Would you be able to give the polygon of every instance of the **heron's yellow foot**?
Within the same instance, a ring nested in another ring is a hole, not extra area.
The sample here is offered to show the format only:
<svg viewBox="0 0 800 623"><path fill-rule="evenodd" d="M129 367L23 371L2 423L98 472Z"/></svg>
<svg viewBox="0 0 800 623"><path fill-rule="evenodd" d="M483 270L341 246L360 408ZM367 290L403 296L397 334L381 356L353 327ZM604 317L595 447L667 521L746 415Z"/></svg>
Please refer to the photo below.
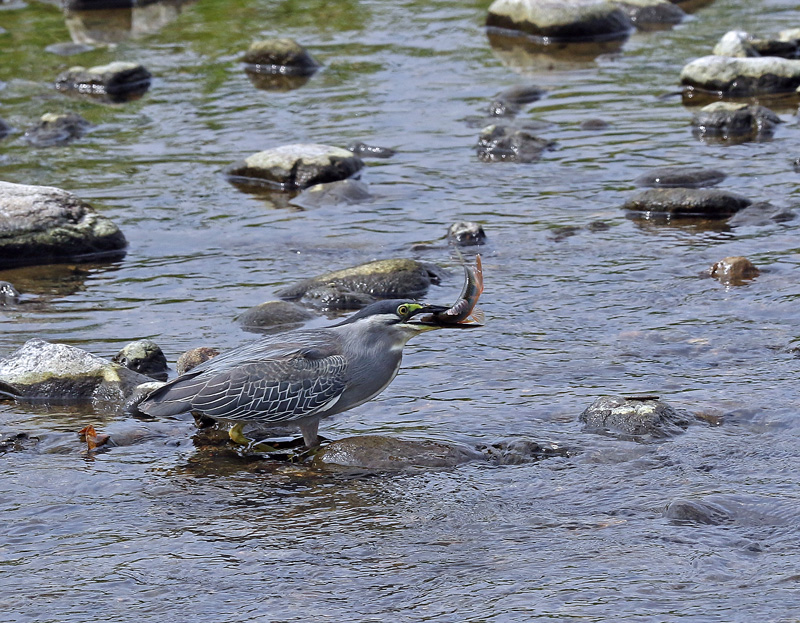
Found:
<svg viewBox="0 0 800 623"><path fill-rule="evenodd" d="M243 446L250 446L251 440L246 437L243 432L244 426L245 424L242 422L238 422L233 425L229 430L229 437L235 444Z"/></svg>

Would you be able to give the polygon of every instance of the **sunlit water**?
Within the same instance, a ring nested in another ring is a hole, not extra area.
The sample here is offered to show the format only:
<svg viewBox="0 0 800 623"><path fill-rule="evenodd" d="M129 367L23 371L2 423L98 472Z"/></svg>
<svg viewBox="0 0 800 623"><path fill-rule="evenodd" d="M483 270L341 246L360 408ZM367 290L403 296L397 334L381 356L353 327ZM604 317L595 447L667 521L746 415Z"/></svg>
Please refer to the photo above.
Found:
<svg viewBox="0 0 800 623"><path fill-rule="evenodd" d="M402 372L381 398L322 424L321 432L331 438L368 433L478 445L522 436L571 448L571 456L506 468L474 463L451 470L355 477L245 458L199 446L193 423L184 419L152 423L60 407L44 410L0 402L0 432L39 438L0 456L0 618L4 621L531 621L797 621L800 610L799 359L790 351L800 338L799 222L713 230L636 224L621 209L640 174L656 166L700 165L726 171L723 188L786 208L797 204L800 143L793 99L776 110L785 122L771 141L736 145L703 144L690 134L691 111L675 95L681 66L709 51L725 31L742 28L762 36L800 25L800 7L787 0L717 0L671 30L634 34L619 52L582 63L517 59L491 47L482 26L489 2L202 1L164 12L161 28L69 59L43 52L45 46L71 39L62 12L48 4L12 2L0 18L0 117L22 130L46 112L78 111L97 127L67 148L32 149L16 134L0 143L0 180L65 187L91 203L121 226L131 246L120 262L0 271L24 293L22 306L0 313L0 355L9 354L31 337L75 344L106 357L134 338L153 337L173 362L185 349L205 344L228 348L254 338L232 322L238 313L300 278L378 258L412 257L439 264L452 272L427 298L450 303L460 290L460 256L442 239L450 223L464 219L483 222L490 240L483 253L487 326L479 331L428 334L409 344ZM345 146L357 139L398 150L394 159L369 161L363 176L375 198L364 204L300 210L275 207L226 183L223 167L255 151L297 141ZM676 406L722 418L721 426L698 423L674 439L644 445L583 432L577 417L598 395L655 392ZM525 108L517 120L546 123L539 133L558 144L535 164L481 163L473 150L489 101L505 88L529 83L549 89L547 97ZM141 61L156 77L144 98L118 107L64 98L50 87L57 73L75 64L96 65L119 59ZM236 59L251 41L268 36L293 36L325 66L298 91L272 92L254 89ZM712 263L730 255L747 255L763 273L747 286L727 288L704 274ZM666 508L678 499L722 508L724 520L711 525L668 518ZM90 423L121 445L87 458L76 432ZM600 118L610 124L603 130L581 130L582 121ZM556 227L580 226L576 235L558 239ZM595 220L610 225L604 232L585 228Z"/></svg>

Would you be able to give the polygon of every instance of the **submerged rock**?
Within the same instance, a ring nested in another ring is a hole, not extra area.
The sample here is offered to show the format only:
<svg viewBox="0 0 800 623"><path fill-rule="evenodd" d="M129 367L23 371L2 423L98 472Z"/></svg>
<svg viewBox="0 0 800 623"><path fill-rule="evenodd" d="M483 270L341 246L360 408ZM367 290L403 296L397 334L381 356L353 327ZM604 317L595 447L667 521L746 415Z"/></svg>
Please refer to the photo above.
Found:
<svg viewBox="0 0 800 623"><path fill-rule="evenodd" d="M42 116L39 123L25 132L23 140L36 147L46 147L58 145L63 145L83 136L92 125L81 116L75 113L57 114L48 113Z"/></svg>
<svg viewBox="0 0 800 623"><path fill-rule="evenodd" d="M486 243L486 234L481 224L473 222L461 221L453 224L449 227L447 237L449 242L458 246L469 246L482 245Z"/></svg>
<svg viewBox="0 0 800 623"><path fill-rule="evenodd" d="M193 368L213 358L220 354L219 349L208 347L198 347L185 352L179 358L176 364L176 371L179 376L187 372Z"/></svg>
<svg viewBox="0 0 800 623"><path fill-rule="evenodd" d="M684 88L684 95L691 97L691 91L696 90L740 97L775 93L794 92L800 85L800 60L789 60L777 57L738 58L722 56L706 56L692 61L683 68L679 78Z"/></svg>
<svg viewBox="0 0 800 623"><path fill-rule="evenodd" d="M742 256L727 257L717 262L709 269L710 275L725 285L742 285L758 276L760 272L758 268L754 266L750 260Z"/></svg>
<svg viewBox="0 0 800 623"><path fill-rule="evenodd" d="M281 300L264 302L245 311L237 318L237 322L244 330L261 332L272 329L281 329L286 330L300 326L316 316L305 308L290 302Z"/></svg>
<svg viewBox="0 0 800 623"><path fill-rule="evenodd" d="M87 204L68 192L57 188L16 184L0 181L0 266L41 264L122 256L127 243L122 233L109 219L97 213Z"/></svg>
<svg viewBox="0 0 800 623"><path fill-rule="evenodd" d="M509 126L497 125L492 125L483 129L479 138L477 148L478 157L485 162L505 162L530 163L539 159L544 150L554 148L555 142L538 137L525 130L517 129Z"/></svg>
<svg viewBox="0 0 800 623"><path fill-rule="evenodd" d="M392 157L396 154L394 149L370 145L363 142L355 142L347 146L347 149L358 156L377 158L384 159Z"/></svg>
<svg viewBox="0 0 800 623"><path fill-rule="evenodd" d="M469 447L448 443L419 440L404 440L378 435L364 435L334 441L325 446L314 456L313 465L317 467L341 467L361 470L390 471L400 471L418 468L448 468L467 462L484 458L481 453Z"/></svg>
<svg viewBox="0 0 800 623"><path fill-rule="evenodd" d="M748 199L736 194L714 189L672 188L655 188L642 191L625 202L623 209L634 211L667 214L674 216L700 216L711 219L725 219L753 203Z"/></svg>
<svg viewBox="0 0 800 623"><path fill-rule="evenodd" d="M496 96L491 103L489 107L489 115L496 117L512 117L518 114L523 105L535 102L542 98L546 94L546 90L536 86L517 86L507 89Z"/></svg>
<svg viewBox="0 0 800 623"><path fill-rule="evenodd" d="M486 26L518 31L554 42L620 39L626 38L632 29L632 24L625 12L618 5L602 0L495 0L489 8Z"/></svg>
<svg viewBox="0 0 800 623"><path fill-rule="evenodd" d="M6 137L12 132L13 128L6 122L2 119L0 119L0 140Z"/></svg>
<svg viewBox="0 0 800 623"><path fill-rule="evenodd" d="M141 339L127 345L112 358L112 362L117 363L129 369L157 380L163 381L167 379L169 370L166 358L161 349L155 342L149 339Z"/></svg>
<svg viewBox="0 0 800 623"><path fill-rule="evenodd" d="M352 205L373 199L367 185L357 179L352 178L321 184L316 184L305 189L290 201L291 204L304 208L316 208L322 206Z"/></svg>
<svg viewBox="0 0 800 623"><path fill-rule="evenodd" d="M408 259L392 259L375 261L328 273L302 281L278 292L278 296L285 300L295 301L324 309L357 309L380 299L407 298L417 299L425 295L430 284L440 284L440 274L435 266Z"/></svg>
<svg viewBox="0 0 800 623"><path fill-rule="evenodd" d="M363 168L364 164L362 160L349 151L335 147L317 144L291 144L256 153L228 168L226 174L231 182L246 189L250 186L267 187L288 191L302 189L317 184L347 179Z"/></svg>
<svg viewBox="0 0 800 623"><path fill-rule="evenodd" d="M597 118L584 120L580 125L580 129L590 131L598 131L606 129L611 125L607 121Z"/></svg>
<svg viewBox="0 0 800 623"><path fill-rule="evenodd" d="M635 183L640 186L663 188L681 187L686 188L696 188L714 186L718 184L726 178L726 174L718 170L699 167L659 167L643 174L636 178Z"/></svg>
<svg viewBox="0 0 800 623"><path fill-rule="evenodd" d="M77 66L68 70L57 77L55 85L57 90L68 94L85 95L104 101L116 103L137 99L143 95L149 88L152 76L149 71L140 64L117 61L107 65L88 68Z"/></svg>
<svg viewBox="0 0 800 623"><path fill-rule="evenodd" d="M774 112L763 106L729 102L715 102L704 107L693 116L692 124L695 135L702 139L737 142L770 138L773 134L775 129L782 121Z"/></svg>
<svg viewBox="0 0 800 623"><path fill-rule="evenodd" d="M527 438L518 438L497 442L492 444L479 446L478 450L482 452L485 458L497 465L518 465L533 462L552 457L566 457L571 454L567 449L551 443L543 444Z"/></svg>
<svg viewBox="0 0 800 623"><path fill-rule="evenodd" d="M687 414L680 412L653 396L633 397L606 396L596 399L578 418L584 425L584 429L591 432L602 432L627 438L666 438L681 433L689 424L691 419Z"/></svg>
<svg viewBox="0 0 800 623"><path fill-rule="evenodd" d="M796 215L794 211L790 209L775 206L769 202L764 201L757 202L738 212L728 220L728 224L732 226L766 226L788 222L795 219Z"/></svg>
<svg viewBox="0 0 800 623"><path fill-rule="evenodd" d="M691 524L712 525L720 525L732 522L733 518L725 509L716 504L706 501L701 501L681 499L676 499L669 504L664 514L666 518L679 525Z"/></svg>
<svg viewBox="0 0 800 623"><path fill-rule="evenodd" d="M20 298L20 294L15 287L11 283L4 281L0 281L0 307L14 306L19 303Z"/></svg>
<svg viewBox="0 0 800 623"><path fill-rule="evenodd" d="M286 91L302 87L314 73L319 69L320 65L307 51L304 47L292 39L284 38L278 38L254 42L240 60L245 64L245 71L254 86L260 89Z"/></svg>
<svg viewBox="0 0 800 623"><path fill-rule="evenodd" d="M641 30L651 30L680 23L685 16L684 10L668 0L611 0L623 9L637 28Z"/></svg>
<svg viewBox="0 0 800 623"><path fill-rule="evenodd" d="M74 347L61 344L52 344L40 339L31 339L8 358L0 359L0 384L7 388L13 388L16 399L64 403L75 402L110 403L120 406L140 384L152 381L148 377Z"/></svg>

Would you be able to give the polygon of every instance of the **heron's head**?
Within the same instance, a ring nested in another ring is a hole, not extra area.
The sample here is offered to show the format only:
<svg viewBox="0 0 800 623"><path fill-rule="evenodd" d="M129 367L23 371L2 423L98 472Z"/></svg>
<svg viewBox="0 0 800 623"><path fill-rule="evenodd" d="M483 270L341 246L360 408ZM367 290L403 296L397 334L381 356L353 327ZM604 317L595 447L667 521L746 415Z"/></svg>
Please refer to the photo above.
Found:
<svg viewBox="0 0 800 623"><path fill-rule="evenodd" d="M442 324L421 321L420 316L424 314L431 314L443 311L449 308L445 306L430 305L422 303L400 299L377 301L367 306L337 325L337 326L352 325L360 323L373 327L395 328L407 333L417 333L442 327Z"/></svg>

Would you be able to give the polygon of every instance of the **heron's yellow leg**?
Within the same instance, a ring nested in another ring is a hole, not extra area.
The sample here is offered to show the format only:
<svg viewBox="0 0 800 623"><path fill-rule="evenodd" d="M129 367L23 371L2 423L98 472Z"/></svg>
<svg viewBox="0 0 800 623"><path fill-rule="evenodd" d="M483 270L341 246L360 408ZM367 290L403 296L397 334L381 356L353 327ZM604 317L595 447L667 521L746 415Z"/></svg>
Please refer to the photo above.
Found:
<svg viewBox="0 0 800 623"><path fill-rule="evenodd" d="M244 446L248 446L251 442L244 434L243 431L245 424L244 422L236 422L229 430L229 436L232 441L236 444Z"/></svg>

